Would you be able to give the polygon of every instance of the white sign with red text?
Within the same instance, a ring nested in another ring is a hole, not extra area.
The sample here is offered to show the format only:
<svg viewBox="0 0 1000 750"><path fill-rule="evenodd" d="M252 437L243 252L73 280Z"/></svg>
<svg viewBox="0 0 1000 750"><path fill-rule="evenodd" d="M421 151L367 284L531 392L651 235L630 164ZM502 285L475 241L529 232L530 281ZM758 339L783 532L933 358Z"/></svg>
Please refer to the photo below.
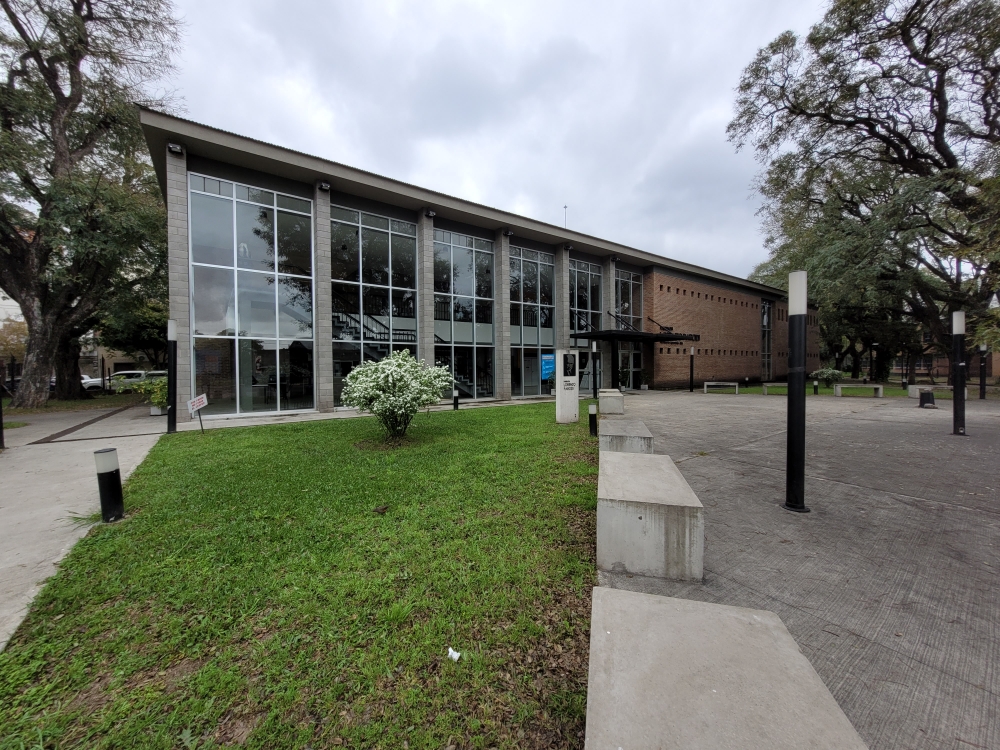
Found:
<svg viewBox="0 0 1000 750"><path fill-rule="evenodd" d="M208 403L206 394L202 394L187 402L188 409L191 415L193 415L198 411L207 406Z"/></svg>

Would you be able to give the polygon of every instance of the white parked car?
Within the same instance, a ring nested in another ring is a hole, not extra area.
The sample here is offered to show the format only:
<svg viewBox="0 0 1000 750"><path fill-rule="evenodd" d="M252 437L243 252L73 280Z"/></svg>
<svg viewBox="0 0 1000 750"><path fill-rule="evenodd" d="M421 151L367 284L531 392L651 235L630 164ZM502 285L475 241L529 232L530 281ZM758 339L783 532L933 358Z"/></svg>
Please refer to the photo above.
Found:
<svg viewBox="0 0 1000 750"><path fill-rule="evenodd" d="M83 389L87 391L100 391L102 388L102 382L101 378L96 378L85 376L81 376Z"/></svg>
<svg viewBox="0 0 1000 750"><path fill-rule="evenodd" d="M118 392L125 392L129 391L131 386L145 379L146 375L145 371L120 371L112 374L111 379L110 390L115 391L117 386Z"/></svg>

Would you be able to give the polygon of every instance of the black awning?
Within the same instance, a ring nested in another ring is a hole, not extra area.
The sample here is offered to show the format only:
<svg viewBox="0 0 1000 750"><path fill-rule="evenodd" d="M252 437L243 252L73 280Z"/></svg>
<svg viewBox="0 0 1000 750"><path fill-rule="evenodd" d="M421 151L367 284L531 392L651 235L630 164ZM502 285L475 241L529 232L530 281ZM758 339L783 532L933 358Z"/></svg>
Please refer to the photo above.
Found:
<svg viewBox="0 0 1000 750"><path fill-rule="evenodd" d="M577 331L569 333L572 338L606 341L616 341L636 343L652 342L663 343L686 341L700 341L700 334L684 334L668 332L661 332L657 333L617 329L607 329L596 331Z"/></svg>

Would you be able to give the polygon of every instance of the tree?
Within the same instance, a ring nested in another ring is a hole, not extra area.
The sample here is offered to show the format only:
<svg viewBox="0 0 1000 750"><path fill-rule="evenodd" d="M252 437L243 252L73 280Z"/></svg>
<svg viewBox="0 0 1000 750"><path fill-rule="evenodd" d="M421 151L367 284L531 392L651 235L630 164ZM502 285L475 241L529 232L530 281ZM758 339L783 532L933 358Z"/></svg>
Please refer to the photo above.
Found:
<svg viewBox="0 0 1000 750"><path fill-rule="evenodd" d="M44 404L60 347L67 347L93 324L102 301L113 295L117 283L132 284L136 268L147 268L165 240L165 213L148 164L134 104L165 107L165 99L151 96L147 90L166 73L178 35L170 0L0 0L0 57L8 75L0 83L0 287L20 305L30 335L15 405L32 408Z"/></svg>
<svg viewBox="0 0 1000 750"><path fill-rule="evenodd" d="M816 270L811 280L828 282L827 311L859 294L865 301L850 305L856 311L872 303L897 324L905 319L919 323L945 352L949 346L948 310L965 308L974 327L995 326L985 311L988 298L1000 279L1000 180L1000 7L992 0L833 0L823 20L801 41L788 31L763 48L742 74L729 135L738 148L753 146L766 168L757 185L764 197L771 259L761 272L774 272L792 262Z"/></svg>
<svg viewBox="0 0 1000 750"><path fill-rule="evenodd" d="M103 346L134 358L144 355L154 369L165 367L167 351L166 329L169 313L167 304L159 299L140 299L131 304L117 304L100 321L98 331L98 342Z"/></svg>

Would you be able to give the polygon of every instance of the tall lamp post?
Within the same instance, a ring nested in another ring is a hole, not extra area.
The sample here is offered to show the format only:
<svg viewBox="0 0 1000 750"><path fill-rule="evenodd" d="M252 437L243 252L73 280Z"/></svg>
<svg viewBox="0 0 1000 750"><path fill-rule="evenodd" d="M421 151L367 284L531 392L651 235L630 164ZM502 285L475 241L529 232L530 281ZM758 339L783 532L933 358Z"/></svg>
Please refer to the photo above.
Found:
<svg viewBox="0 0 1000 750"><path fill-rule="evenodd" d="M695 348L690 346L689 376L689 391L692 392L694 391L694 360Z"/></svg>
<svg viewBox="0 0 1000 750"><path fill-rule="evenodd" d="M807 271L794 271L789 274L788 341L789 350L786 480L786 500L783 507L791 511L805 513L809 511L804 502L806 399L805 391L807 330Z"/></svg>
<svg viewBox="0 0 1000 750"><path fill-rule="evenodd" d="M177 336L175 320L168 320L167 327L168 371L168 379L167 433L175 433L177 429Z"/></svg>
<svg viewBox="0 0 1000 750"><path fill-rule="evenodd" d="M952 336L953 350L952 354L954 375L953 376L953 435L966 435L965 420L965 394L966 376L965 347L965 311L954 311L952 315Z"/></svg>
<svg viewBox="0 0 1000 750"><path fill-rule="evenodd" d="M980 354L980 371L979 394L980 400L985 400L986 396L986 361L987 345L983 344L979 346Z"/></svg>

